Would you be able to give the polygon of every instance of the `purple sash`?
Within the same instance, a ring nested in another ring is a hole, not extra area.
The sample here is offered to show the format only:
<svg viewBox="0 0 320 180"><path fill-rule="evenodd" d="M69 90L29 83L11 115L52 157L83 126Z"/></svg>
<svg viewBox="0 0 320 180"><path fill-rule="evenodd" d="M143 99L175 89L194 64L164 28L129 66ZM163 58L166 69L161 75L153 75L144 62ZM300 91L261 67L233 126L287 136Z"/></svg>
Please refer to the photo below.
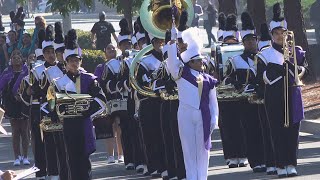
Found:
<svg viewBox="0 0 320 180"><path fill-rule="evenodd" d="M210 127L211 123L211 115L209 105L209 94L210 90L214 88L218 81L209 75L204 73L201 73L203 77L203 85L199 109L201 110L202 119L203 123L204 143L206 149L210 151L211 145ZM192 74L190 69L188 66L184 66L182 77L183 78L195 86L198 87L198 85L197 78Z"/></svg>

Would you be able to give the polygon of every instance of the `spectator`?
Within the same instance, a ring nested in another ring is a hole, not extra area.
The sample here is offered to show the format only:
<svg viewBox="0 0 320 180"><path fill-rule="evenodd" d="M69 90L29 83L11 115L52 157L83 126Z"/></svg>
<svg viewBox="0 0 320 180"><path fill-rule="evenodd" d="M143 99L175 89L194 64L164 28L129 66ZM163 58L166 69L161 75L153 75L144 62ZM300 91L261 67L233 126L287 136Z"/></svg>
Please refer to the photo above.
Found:
<svg viewBox="0 0 320 180"><path fill-rule="evenodd" d="M197 4L197 0L193 0L194 14L195 16L192 22L191 27L199 27L199 20L200 16L204 15L203 14L203 11L201 5Z"/></svg>
<svg viewBox="0 0 320 180"><path fill-rule="evenodd" d="M38 43L38 33L40 29L45 29L46 25L46 19L45 21L44 17L40 16L36 16L38 17L35 17L35 27L32 38L31 45L31 49L35 49L37 48L36 46Z"/></svg>
<svg viewBox="0 0 320 180"><path fill-rule="evenodd" d="M20 49L22 46L22 41L23 35L25 31L24 27L25 23L24 21L20 20L17 21L16 29L17 31L16 30L18 45L16 46Z"/></svg>
<svg viewBox="0 0 320 180"><path fill-rule="evenodd" d="M34 51L31 46L31 35L29 33L25 32L23 35L22 40L22 47L20 48L21 54L22 52L23 62L25 62L29 55L34 52Z"/></svg>
<svg viewBox="0 0 320 180"><path fill-rule="evenodd" d="M114 29L113 25L105 20L106 17L105 12L102 11L99 15L99 22L96 22L91 30L92 35L91 36L91 40L94 47L94 42L97 50L102 50L103 52L107 45L111 43L111 33L113 37L118 43L117 37L115 33L115 29ZM95 37L96 35L96 41L94 41Z"/></svg>
<svg viewBox="0 0 320 180"><path fill-rule="evenodd" d="M318 44L320 44L320 12L319 14L320 10L320 0L315 0L317 1L313 3L310 9L310 18L311 22L313 25L315 29L316 39Z"/></svg>
<svg viewBox="0 0 320 180"><path fill-rule="evenodd" d="M0 75L3 72L6 67L6 66L8 63L8 56L6 44L6 37L4 33L1 33L0 36Z"/></svg>
<svg viewBox="0 0 320 180"><path fill-rule="evenodd" d="M203 16L204 23L204 27L207 33L208 41L208 46L206 48L212 47L211 46L211 38L215 43L216 41L216 39L212 32L212 28L217 25L216 24L217 11L214 6L211 2L208 2L208 5L205 7L204 12L204 18Z"/></svg>
<svg viewBox="0 0 320 180"><path fill-rule="evenodd" d="M11 64L12 70L7 73L1 78L0 85L0 92L2 92L5 111L5 116L10 119L10 123L12 128L12 141L15 160L13 164L15 166L19 166L22 160L24 165L29 165L30 163L27 156L28 155L29 137L29 129L28 120L22 116L21 110L22 104L17 100L12 92L13 85L14 85L22 70L23 63L22 60L22 56L18 54L13 55L11 59ZM20 149L20 137L22 141L22 155Z"/></svg>
<svg viewBox="0 0 320 180"><path fill-rule="evenodd" d="M8 35L9 43L7 43L7 49L8 57L11 57L12 52L16 49L17 49L17 44L16 39L17 41L16 36L16 32L11 30L11 31L8 32Z"/></svg>

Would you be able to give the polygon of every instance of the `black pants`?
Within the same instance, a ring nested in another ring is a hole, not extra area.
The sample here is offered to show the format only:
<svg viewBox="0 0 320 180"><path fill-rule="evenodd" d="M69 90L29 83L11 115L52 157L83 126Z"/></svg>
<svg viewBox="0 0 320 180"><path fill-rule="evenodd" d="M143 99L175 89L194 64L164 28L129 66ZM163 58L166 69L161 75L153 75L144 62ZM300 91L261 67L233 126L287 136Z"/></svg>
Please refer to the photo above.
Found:
<svg viewBox="0 0 320 180"><path fill-rule="evenodd" d="M31 130L32 137L34 148L34 154L35 166L39 168L41 170L37 172L36 173L36 177L42 177L47 175L46 159L45 152L45 147L43 142L41 138L41 133L39 125L40 123L40 105L32 105L30 110Z"/></svg>
<svg viewBox="0 0 320 180"><path fill-rule="evenodd" d="M140 138L142 137L140 129L139 124L135 118L134 119L135 109L135 100L131 98L133 95L128 97L128 108L129 118L128 125L128 129L130 133L130 137L131 141L133 158L133 163L136 165L134 166L142 165L145 163L143 151L143 147Z"/></svg>
<svg viewBox="0 0 320 180"><path fill-rule="evenodd" d="M241 122L239 110L239 106L240 102L219 102L219 108L220 112L219 125L222 142L223 150L225 159L238 158L244 158L247 156L246 153L245 134L244 130L243 125Z"/></svg>
<svg viewBox="0 0 320 180"><path fill-rule="evenodd" d="M63 137L63 132L55 132L53 133L56 150L57 163L59 172L59 176L60 180L68 180L68 170L67 161L66 150Z"/></svg>
<svg viewBox="0 0 320 180"><path fill-rule="evenodd" d="M286 128L284 125L284 118L285 114L284 109L284 105L283 81L281 80L271 86L267 85L265 95L265 100L269 123L271 132L271 136L275 154L276 167L280 168L284 168L286 166L290 165L297 166L297 154L299 137L299 133L300 123L293 124L291 114L290 117L290 126Z"/></svg>
<svg viewBox="0 0 320 180"><path fill-rule="evenodd" d="M69 174L69 179L72 180L91 180L92 176L91 171L91 163L89 157L89 156L85 151L85 142L84 125L85 119L78 118L76 119L64 119L63 125L63 129L64 139L66 147L68 160Z"/></svg>
<svg viewBox="0 0 320 180"><path fill-rule="evenodd" d="M166 165L168 172L169 178L175 177L176 176L180 179L182 179L186 177L185 167L184 162L182 149L181 144L178 127L177 113L179 104L179 100L174 100L176 101L163 101L161 105L161 111L160 115L161 119L161 126L165 148L166 161Z"/></svg>
<svg viewBox="0 0 320 180"><path fill-rule="evenodd" d="M165 151L163 142L162 137L160 118L158 115L160 114L160 98L150 98L146 100L143 100L140 104L139 115L142 128L144 142L145 144L147 160L148 171L152 173L153 171L158 170L158 172L163 172L165 169Z"/></svg>
<svg viewBox="0 0 320 180"><path fill-rule="evenodd" d="M216 39L212 32L212 27L213 27L210 22L211 21L205 20L204 23L204 27L207 33L208 38L208 42L210 46L211 44L211 38L213 42L216 42Z"/></svg>
<svg viewBox="0 0 320 180"><path fill-rule="evenodd" d="M46 159L47 175L50 176L57 176L59 173L57 161L57 155L54 138L54 134L52 133L45 133L44 131L43 136L44 134L43 142L44 140L45 154Z"/></svg>
<svg viewBox="0 0 320 180"><path fill-rule="evenodd" d="M274 151L272 143L272 141L270 133L270 128L269 123L267 118L268 118L265 107L265 105L259 105L258 108L260 123L262 132L263 140L264 151L265 161L265 165L268 167L275 167L275 162Z"/></svg>
<svg viewBox="0 0 320 180"><path fill-rule="evenodd" d="M251 168L253 168L256 166L265 164L264 156L263 139L261 126L259 118L258 107L258 105L254 104L244 103L243 105L239 105L238 109L241 109L241 121L244 127L244 131L245 131L247 155Z"/></svg>

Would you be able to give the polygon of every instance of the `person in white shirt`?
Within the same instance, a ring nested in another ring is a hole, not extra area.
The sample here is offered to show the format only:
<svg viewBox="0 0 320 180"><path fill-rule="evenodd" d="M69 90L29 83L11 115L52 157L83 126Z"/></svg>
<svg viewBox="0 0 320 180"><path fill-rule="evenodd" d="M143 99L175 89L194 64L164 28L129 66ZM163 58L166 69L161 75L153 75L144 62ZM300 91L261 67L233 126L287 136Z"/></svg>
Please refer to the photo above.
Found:
<svg viewBox="0 0 320 180"><path fill-rule="evenodd" d="M187 49L181 53L181 57L182 61L177 58L177 45L175 40L169 42L168 57L168 68L170 73L173 77L177 84L178 88L179 99L178 118L179 132L181 140L186 170L186 179L197 180L207 179L209 160L209 154L211 146L211 135L213 130L217 124L218 116L218 104L216 94L216 88L217 80L211 76L203 72L204 63L203 58L200 54L200 48L202 47L202 43L200 43L195 39L197 34L199 33L197 28L189 28L182 33L182 39L187 45ZM175 39L177 30L173 27L172 32L172 39Z"/></svg>

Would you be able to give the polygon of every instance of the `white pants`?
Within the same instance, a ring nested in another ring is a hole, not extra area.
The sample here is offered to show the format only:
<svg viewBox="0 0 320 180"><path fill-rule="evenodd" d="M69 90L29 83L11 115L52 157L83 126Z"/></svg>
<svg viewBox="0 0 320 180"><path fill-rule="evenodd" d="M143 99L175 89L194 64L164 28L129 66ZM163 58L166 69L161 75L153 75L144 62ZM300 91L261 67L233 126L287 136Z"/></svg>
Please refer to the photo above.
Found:
<svg viewBox="0 0 320 180"><path fill-rule="evenodd" d="M186 176L187 180L206 180L208 173L209 157L210 158L209 154L209 150L206 150L205 147L203 135L203 125L201 111L190 106L181 104L180 103L178 111L178 120L179 130L182 147L186 172Z"/></svg>

